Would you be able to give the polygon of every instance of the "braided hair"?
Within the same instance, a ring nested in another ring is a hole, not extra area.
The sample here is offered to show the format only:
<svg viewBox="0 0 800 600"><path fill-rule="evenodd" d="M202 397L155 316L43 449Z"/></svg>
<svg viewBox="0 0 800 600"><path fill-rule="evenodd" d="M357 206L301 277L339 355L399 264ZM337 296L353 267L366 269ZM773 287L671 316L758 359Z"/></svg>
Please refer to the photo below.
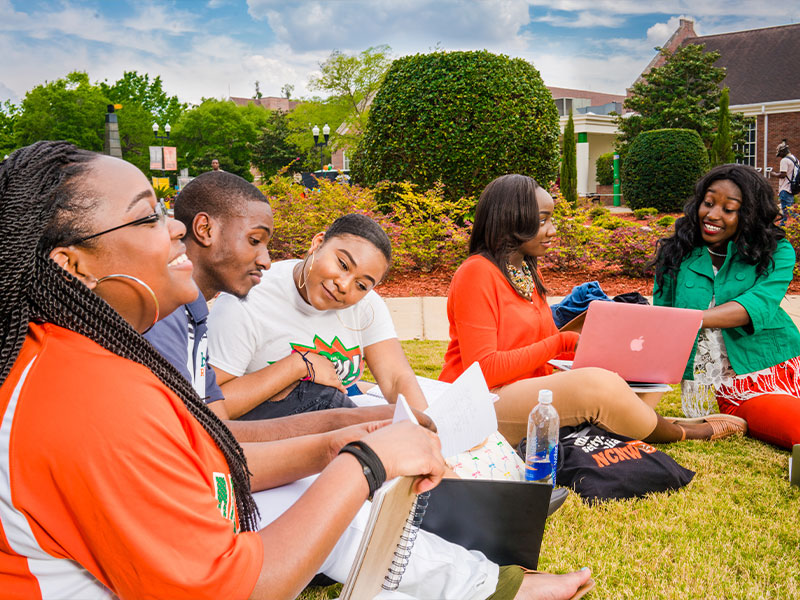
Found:
<svg viewBox="0 0 800 600"><path fill-rule="evenodd" d="M50 251L58 245L65 245L85 234L86 212L97 206L97 200L88 199L79 178L91 170L93 162L99 155L79 149L69 143L44 141L18 150L0 164L0 239L4 240L0 251L3 267L0 272L0 386L4 383L16 360L26 337L29 322L49 322L89 338L112 353L145 366L182 400L187 409L209 434L224 456L230 469L241 530L251 531L257 528L258 511L250 491L249 473L243 451L229 430L203 402L188 381L103 299L49 258Z"/></svg>

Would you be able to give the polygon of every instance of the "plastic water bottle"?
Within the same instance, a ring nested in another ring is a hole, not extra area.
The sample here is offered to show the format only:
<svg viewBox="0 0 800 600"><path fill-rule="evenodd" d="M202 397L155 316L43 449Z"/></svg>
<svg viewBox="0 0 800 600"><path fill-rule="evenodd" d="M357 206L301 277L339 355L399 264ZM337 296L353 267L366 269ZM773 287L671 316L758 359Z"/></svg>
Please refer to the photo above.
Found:
<svg viewBox="0 0 800 600"><path fill-rule="evenodd" d="M538 404L530 413L528 421L525 480L530 481L555 485L560 422L557 411L552 405L552 391L545 389L539 391Z"/></svg>

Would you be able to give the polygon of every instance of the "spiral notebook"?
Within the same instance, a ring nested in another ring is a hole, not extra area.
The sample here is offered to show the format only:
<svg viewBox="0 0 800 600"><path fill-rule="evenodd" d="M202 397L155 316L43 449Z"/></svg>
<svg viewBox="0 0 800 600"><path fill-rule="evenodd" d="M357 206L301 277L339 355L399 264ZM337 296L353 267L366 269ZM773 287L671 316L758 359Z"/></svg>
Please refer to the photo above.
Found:
<svg viewBox="0 0 800 600"><path fill-rule="evenodd" d="M398 477L375 492L367 524L352 567L343 587L339 600L372 600L383 589L394 590L398 587L411 553L425 509L425 504L428 493L418 496L413 492L414 477Z"/></svg>

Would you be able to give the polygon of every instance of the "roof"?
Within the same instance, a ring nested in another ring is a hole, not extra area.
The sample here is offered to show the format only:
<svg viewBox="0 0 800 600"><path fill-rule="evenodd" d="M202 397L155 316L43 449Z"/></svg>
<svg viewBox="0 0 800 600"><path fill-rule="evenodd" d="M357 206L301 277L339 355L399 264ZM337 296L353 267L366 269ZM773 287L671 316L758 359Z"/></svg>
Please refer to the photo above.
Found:
<svg viewBox="0 0 800 600"><path fill-rule="evenodd" d="M269 110L281 110L285 112L290 112L301 102L281 97L244 98L242 97L230 97L229 100L240 106L245 106L251 103Z"/></svg>
<svg viewBox="0 0 800 600"><path fill-rule="evenodd" d="M561 98L583 98L591 100L591 106L599 106L613 102L622 102L626 99L624 95L614 94L566 88L547 86L554 100Z"/></svg>
<svg viewBox="0 0 800 600"><path fill-rule="evenodd" d="M727 71L723 85L730 89L730 105L738 105L800 99L800 24L788 25L748 30L723 34L687 38L682 44L705 44L705 51L717 51L722 55L714 64L718 67L725 67Z"/></svg>

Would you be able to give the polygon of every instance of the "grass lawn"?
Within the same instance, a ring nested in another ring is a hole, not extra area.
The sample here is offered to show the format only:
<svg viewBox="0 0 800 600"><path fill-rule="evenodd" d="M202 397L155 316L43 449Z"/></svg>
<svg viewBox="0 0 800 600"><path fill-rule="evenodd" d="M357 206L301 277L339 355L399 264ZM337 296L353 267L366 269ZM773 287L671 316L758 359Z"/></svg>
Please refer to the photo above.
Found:
<svg viewBox="0 0 800 600"><path fill-rule="evenodd" d="M552 572L564 572L586 566L592 567L597 584L589 599L800 599L800 488L789 486L787 479L789 453L745 437L709 443L688 441L659 447L697 475L687 487L673 494L658 494L642 500L609 502L597 507L585 506L574 493L547 524L538 568ZM414 341L402 343L413 368L420 376L437 377L446 342ZM681 416L679 392L674 391L663 398L657 410L663 414ZM307 600L335 597L338 586L324 590L309 590L300 598Z"/></svg>

